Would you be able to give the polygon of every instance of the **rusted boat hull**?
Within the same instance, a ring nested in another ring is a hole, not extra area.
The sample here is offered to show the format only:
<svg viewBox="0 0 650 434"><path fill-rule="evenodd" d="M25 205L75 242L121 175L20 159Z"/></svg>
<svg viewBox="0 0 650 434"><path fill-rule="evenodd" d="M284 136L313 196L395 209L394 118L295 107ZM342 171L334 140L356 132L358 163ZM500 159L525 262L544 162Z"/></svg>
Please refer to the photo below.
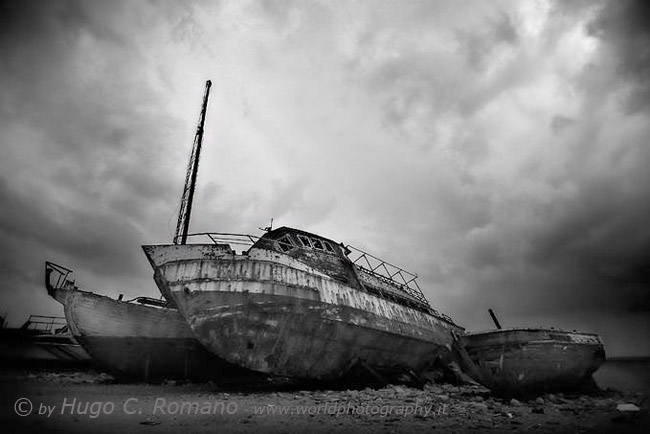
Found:
<svg viewBox="0 0 650 434"><path fill-rule="evenodd" d="M480 333L472 333L466 335L461 339L470 358L478 369L480 376L475 379L496 392L522 395L544 391L548 392L575 389L588 383L592 375L605 360L604 346L598 335L549 329L506 329Z"/></svg>
<svg viewBox="0 0 650 434"><path fill-rule="evenodd" d="M321 380L335 379L359 362L374 369L399 369L420 373L451 358L452 333L462 329L424 312L398 304L350 287L291 258L266 251L251 250L245 255L236 255L219 246L203 245L143 247L154 269L154 278L162 293L176 304L200 342L217 356L245 368L274 375Z"/></svg>
<svg viewBox="0 0 650 434"><path fill-rule="evenodd" d="M175 293L177 302L191 321L196 336L204 346L230 362L258 371L293 377L325 379L335 378L343 374L358 359L380 371L400 366L417 372L425 370L432 361L443 358L446 348L435 342L429 342L414 338L416 331L406 334L395 333L399 325L379 316L344 306L335 306L322 302L275 295L210 292L191 294ZM207 306L220 306L216 311Z"/></svg>
<svg viewBox="0 0 650 434"><path fill-rule="evenodd" d="M71 333L98 365L119 378L131 380L158 381L165 379L184 379L201 380L221 377L238 370L207 352L197 341L185 321L176 310L153 307L124 302L89 292L73 289L57 288L52 296L64 304L64 311Z"/></svg>

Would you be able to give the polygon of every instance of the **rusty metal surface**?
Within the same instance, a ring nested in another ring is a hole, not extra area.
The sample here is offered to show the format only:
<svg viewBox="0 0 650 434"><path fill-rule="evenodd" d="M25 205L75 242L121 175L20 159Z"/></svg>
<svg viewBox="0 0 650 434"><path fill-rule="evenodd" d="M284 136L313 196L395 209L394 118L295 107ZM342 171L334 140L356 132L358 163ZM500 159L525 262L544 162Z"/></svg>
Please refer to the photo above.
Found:
<svg viewBox="0 0 650 434"><path fill-rule="evenodd" d="M357 277L352 264L344 255L342 248L329 240L331 249L306 254L304 249L279 252L276 241L263 238L243 255L216 252L206 245L169 246L165 245L143 247L154 269L154 278L162 293L174 301L199 340L216 355L238 365L259 371L286 376L324 379L336 377L359 358L369 365L380 367L399 367L416 371L424 369L439 359L449 358L454 333L462 333L463 329L447 319L367 291ZM174 248L186 248L179 256Z"/></svg>
<svg viewBox="0 0 650 434"><path fill-rule="evenodd" d="M233 292L202 291L192 293L174 292L200 342L216 354L228 361L254 370L286 376L322 379L336 378L358 358L370 366L388 368L398 366L421 372L438 358L448 358L448 348L443 329L433 329L394 321L382 316L346 306L287 296Z"/></svg>
<svg viewBox="0 0 650 434"><path fill-rule="evenodd" d="M462 329L432 315L426 313L357 289L309 269L298 269L299 263L272 261L259 258L254 251L245 256L237 256L232 259L181 261L183 262L169 262L157 269L155 278L164 294L170 293L178 303L174 292L241 292L267 294L314 300L339 306L345 306L378 315L401 324L413 324L433 330L437 328L448 331Z"/></svg>

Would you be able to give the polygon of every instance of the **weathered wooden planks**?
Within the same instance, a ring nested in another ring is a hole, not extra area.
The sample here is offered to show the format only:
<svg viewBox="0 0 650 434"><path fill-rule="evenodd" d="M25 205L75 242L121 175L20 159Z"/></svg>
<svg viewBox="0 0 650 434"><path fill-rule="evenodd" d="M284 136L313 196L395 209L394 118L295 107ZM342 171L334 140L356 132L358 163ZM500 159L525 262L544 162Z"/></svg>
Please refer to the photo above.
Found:
<svg viewBox="0 0 650 434"><path fill-rule="evenodd" d="M569 332L552 329L504 329L481 333L471 333L463 336L462 341L468 354L478 369L480 376L479 380L487 387L495 391L514 394L524 394L542 391L564 390L579 387L590 379L592 374L605 361L605 354L602 342L597 335L577 332Z"/></svg>

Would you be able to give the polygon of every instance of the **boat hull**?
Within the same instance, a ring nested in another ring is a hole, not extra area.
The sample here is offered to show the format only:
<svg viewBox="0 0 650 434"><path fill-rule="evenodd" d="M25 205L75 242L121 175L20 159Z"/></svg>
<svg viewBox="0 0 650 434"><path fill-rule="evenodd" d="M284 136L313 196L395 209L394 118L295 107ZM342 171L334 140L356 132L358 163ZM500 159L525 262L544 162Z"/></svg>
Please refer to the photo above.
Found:
<svg viewBox="0 0 650 434"><path fill-rule="evenodd" d="M53 296L57 299L64 301L64 310L70 331L75 338L98 365L119 378L131 380L158 381L165 379L184 379L201 380L211 378L221 378L239 370L212 355L197 342L187 324L176 310L139 305L116 300L86 291L58 288Z"/></svg>
<svg viewBox="0 0 650 434"><path fill-rule="evenodd" d="M373 369L405 370L420 374L451 359L452 334L462 329L430 314L392 302L353 288L288 257L264 251L249 251L247 255L207 255L206 247L187 246L198 253L194 258L185 251L181 261L166 253L166 248L178 250L178 246L145 246L145 250L155 270L154 277L162 293L172 299L188 322L198 340L215 355L244 368L275 375L322 380L336 379L358 362Z"/></svg>
<svg viewBox="0 0 650 434"><path fill-rule="evenodd" d="M461 339L470 358L476 366L480 377L475 379L494 391L509 394L525 394L576 389L588 383L592 375L605 360L605 354L602 342L597 335L548 329L510 329L468 334Z"/></svg>
<svg viewBox="0 0 650 434"><path fill-rule="evenodd" d="M435 342L428 342L390 331L394 324L385 319L357 309L309 300L276 295L208 292L188 296L175 292L177 302L190 320L190 324L200 342L214 353L232 363L254 370L278 375L303 378L330 379L343 375L357 359L380 371L400 367L418 372L425 370L430 362L443 358L448 349ZM205 308L213 305L222 306L216 310Z"/></svg>

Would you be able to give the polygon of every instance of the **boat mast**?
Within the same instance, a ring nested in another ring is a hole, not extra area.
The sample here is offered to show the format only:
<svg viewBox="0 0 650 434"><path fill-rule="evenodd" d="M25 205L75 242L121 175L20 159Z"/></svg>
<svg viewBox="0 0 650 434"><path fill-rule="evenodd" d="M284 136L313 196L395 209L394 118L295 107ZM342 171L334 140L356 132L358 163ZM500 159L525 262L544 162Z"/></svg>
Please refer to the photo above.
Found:
<svg viewBox="0 0 650 434"><path fill-rule="evenodd" d="M173 240L174 244L186 244L189 226L191 211L198 170L199 161L204 129L204 124L207 108L207 104L211 85L211 81L207 79L206 83L201 112L188 165L185 182L184 190L182 196L175 235Z"/></svg>
<svg viewBox="0 0 650 434"><path fill-rule="evenodd" d="M502 328L493 310L490 308L488 311L495 325L499 330L502 329Z"/></svg>

